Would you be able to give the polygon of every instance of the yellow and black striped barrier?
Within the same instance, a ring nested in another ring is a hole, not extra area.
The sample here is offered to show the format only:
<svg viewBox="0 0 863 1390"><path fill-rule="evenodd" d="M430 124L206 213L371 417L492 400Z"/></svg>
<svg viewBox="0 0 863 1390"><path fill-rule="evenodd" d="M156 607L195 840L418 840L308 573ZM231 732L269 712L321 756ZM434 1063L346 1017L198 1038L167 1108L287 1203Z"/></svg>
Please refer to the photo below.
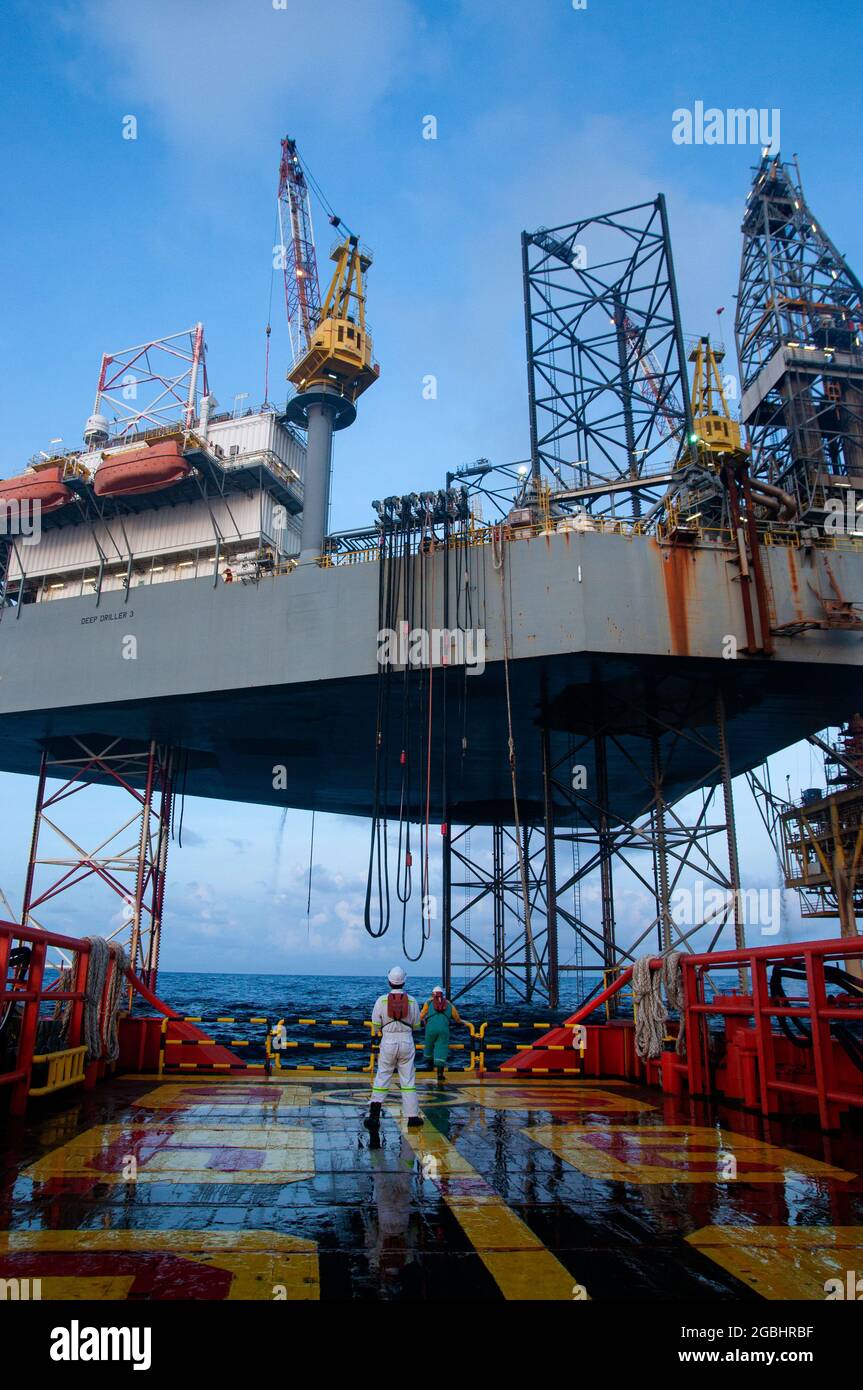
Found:
<svg viewBox="0 0 863 1390"><path fill-rule="evenodd" d="M499 1070L502 1064L522 1051L529 1051L535 1048L540 1037L554 1029L564 1029L564 1024L548 1020L538 1021L503 1021L496 1023L483 1022L478 1031L478 1058L477 1069L481 1072ZM530 1069L540 1074L564 1073L571 1075L580 1071L585 1048L585 1030L579 1027L575 1029L567 1029L569 1042L544 1045L543 1050L551 1054L552 1062L548 1067ZM572 1064L577 1057L577 1065Z"/></svg>
<svg viewBox="0 0 863 1390"><path fill-rule="evenodd" d="M292 1039L287 1036L287 1018L282 1018L269 1028L266 1037L267 1070L289 1070L299 1072L339 1072L358 1071L362 1073L373 1072L376 1058L376 1050L371 1033L367 1041L335 1042L331 1039ZM308 1046L313 1050L361 1052L369 1051L368 1062L360 1068L332 1062L328 1067L318 1067L305 1063L285 1064L282 1059L282 1053ZM312 1027L318 1025L318 1019L297 1018L296 1026ZM339 1019L329 1021L328 1027L351 1027L351 1020ZM363 1020L362 1027L372 1030L371 1020Z"/></svg>
<svg viewBox="0 0 863 1390"><path fill-rule="evenodd" d="M275 1019L261 1014L244 1017L233 1015L185 1015L162 1021L159 1073L205 1071L270 1073L276 1071L374 1074L380 1041L371 1020L299 1016L285 1016ZM464 1021L468 1041L450 1041L447 1071L457 1073L497 1071L504 1060L534 1046L538 1037L561 1024L548 1019L473 1023ZM184 1060L184 1050L204 1046L218 1046L229 1050L259 1048L263 1056L261 1061L242 1058L230 1062ZM167 1037L168 1025L173 1022L208 1026L206 1036L187 1039ZM417 1035L418 1076L433 1075L435 1070L422 1067L422 1032ZM261 1029L257 1036L236 1036L239 1027ZM548 1050L572 1053L572 1046L556 1045ZM361 1029L367 1033L362 1041L355 1036ZM322 1054L327 1054L328 1066L316 1064L324 1061ZM573 1071L561 1061L560 1071ZM353 1030L354 1036L346 1035L344 1030Z"/></svg>
<svg viewBox="0 0 863 1390"><path fill-rule="evenodd" d="M232 1038L223 1041L211 1036L188 1038L168 1038L167 1033L170 1023L187 1022L239 1022L243 1020L194 1018L185 1016L181 1018L164 1018L161 1026L158 1075L174 1072L233 1072L237 1071L267 1073L267 1061L251 1062L240 1059L230 1062L206 1061L208 1062L183 1060L183 1049L210 1046L219 1046L226 1049L253 1045L254 1039ZM260 1039L259 1046L264 1047L264 1040Z"/></svg>
<svg viewBox="0 0 863 1390"><path fill-rule="evenodd" d="M370 1031L368 1040L363 1042L350 1041L342 1043L329 1040L312 1041L289 1038L287 1034L287 1020L281 1019L269 1031L267 1037L267 1057L275 1070L292 1070L300 1072L339 1072L356 1071L373 1074L376 1069L379 1046L379 1038L371 1020L363 1020L362 1026ZM337 1050L368 1052L368 1061L360 1068L334 1063L324 1068L302 1063L286 1064L282 1057L284 1053L304 1046L317 1050ZM473 1041L475 1031L472 1025L468 1025L470 1032L470 1043L450 1043L450 1052L467 1052L468 1060L465 1065L448 1069L453 1071L470 1072L476 1070L476 1054ZM306 1019L297 1022L312 1025L317 1021ZM349 1024L350 1020L339 1020L339 1024ZM422 1068L418 1068L418 1075L426 1074Z"/></svg>

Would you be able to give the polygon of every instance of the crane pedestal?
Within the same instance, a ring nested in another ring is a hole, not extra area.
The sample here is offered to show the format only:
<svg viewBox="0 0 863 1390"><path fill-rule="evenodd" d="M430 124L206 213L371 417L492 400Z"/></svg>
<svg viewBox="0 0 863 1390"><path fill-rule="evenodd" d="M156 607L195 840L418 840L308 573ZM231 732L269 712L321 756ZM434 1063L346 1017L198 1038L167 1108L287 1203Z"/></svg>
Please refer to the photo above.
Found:
<svg viewBox="0 0 863 1390"><path fill-rule="evenodd" d="M356 418L356 407L335 388L321 386L297 395L288 404L286 418L307 431L300 564L321 557L327 528L332 458L332 432L348 427Z"/></svg>

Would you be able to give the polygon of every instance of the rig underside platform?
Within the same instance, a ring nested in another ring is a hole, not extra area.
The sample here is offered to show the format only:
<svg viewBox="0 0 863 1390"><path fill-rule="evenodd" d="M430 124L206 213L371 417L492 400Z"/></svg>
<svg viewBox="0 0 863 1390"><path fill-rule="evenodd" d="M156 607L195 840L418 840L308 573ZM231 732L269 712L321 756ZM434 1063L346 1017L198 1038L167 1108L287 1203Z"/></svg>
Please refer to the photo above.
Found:
<svg viewBox="0 0 863 1390"><path fill-rule="evenodd" d="M632 764L650 760L650 735L664 743L665 796L670 803L710 771L716 755L698 736L715 725L717 692L724 694L732 776L812 732L844 721L858 709L863 658L863 623L853 611L863 600L863 549L849 540L842 549L775 545L762 547L773 653L748 652L736 553L721 544L669 546L650 537L596 532L536 536L508 544L503 576L490 543L468 546L470 553L414 557L428 596L422 612L393 614L432 633L469 626L475 670L461 663L434 669L431 757L433 818L444 819L439 771L446 748L448 818L454 823L507 823L512 817L512 786L507 754L507 705L511 710L522 813L540 817L544 785L540 729L549 729L552 761L582 762L593 787L596 734L608 734L608 805L623 818L638 812L645 797ZM250 585L200 579L30 605L4 614L0 629L0 771L37 775L43 748L53 760L74 756L73 737L99 749L113 738L138 746L153 738L184 751L184 788L192 795L368 816L373 810L379 701L380 561L324 566L308 564ZM395 817L402 795L398 765L404 740L425 750L428 711L421 669L391 671L391 736L385 747L380 810ZM423 815L418 786L408 797L411 816ZM564 798L554 808L563 820L574 813Z"/></svg>

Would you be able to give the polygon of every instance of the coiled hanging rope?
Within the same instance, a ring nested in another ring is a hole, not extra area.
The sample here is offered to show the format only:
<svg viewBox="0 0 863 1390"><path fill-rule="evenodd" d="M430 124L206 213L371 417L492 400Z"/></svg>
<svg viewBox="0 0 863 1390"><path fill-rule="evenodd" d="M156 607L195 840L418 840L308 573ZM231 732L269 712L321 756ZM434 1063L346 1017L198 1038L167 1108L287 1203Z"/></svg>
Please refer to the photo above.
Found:
<svg viewBox="0 0 863 1390"><path fill-rule="evenodd" d="M679 1028L675 1050L681 1055L685 1053L685 1014L683 1008L682 971L679 952L670 952L663 956L660 969L651 970L652 955L646 955L634 961L632 977L632 990L635 1015L635 1049L639 1059L656 1059L662 1054L665 1040L669 1008L679 1012ZM663 987L667 1004L663 1003Z"/></svg>
<svg viewBox="0 0 863 1390"><path fill-rule="evenodd" d="M54 1020L57 1024L59 1041L63 1042L67 1039L70 1022L73 1000L57 1001L54 1007ZM58 973L56 989L59 994L69 992L73 989L74 973L72 965L68 964L63 966Z"/></svg>
<svg viewBox="0 0 863 1390"><path fill-rule="evenodd" d="M118 1020L120 999L127 967L127 957L121 945L99 937L83 938L90 943L90 954L84 996L84 1039L89 1060L115 1061L119 1054ZM109 967L114 962L106 995L105 988ZM101 1006L105 994L104 1011Z"/></svg>

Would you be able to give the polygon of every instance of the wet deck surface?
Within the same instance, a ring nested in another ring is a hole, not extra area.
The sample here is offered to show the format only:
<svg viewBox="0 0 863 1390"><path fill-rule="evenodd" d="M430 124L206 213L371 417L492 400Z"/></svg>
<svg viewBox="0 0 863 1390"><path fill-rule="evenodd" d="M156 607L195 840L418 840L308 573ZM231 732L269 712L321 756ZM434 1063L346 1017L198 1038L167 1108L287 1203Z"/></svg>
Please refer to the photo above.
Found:
<svg viewBox="0 0 863 1390"><path fill-rule="evenodd" d="M0 1278L41 1278L42 1299L505 1298L638 1298L825 1299L824 1281L863 1267L863 1132L824 1137L807 1121L770 1122L730 1110L718 1112L613 1081L450 1080L446 1086L420 1086L424 1128L404 1130L395 1099L388 1104L377 1149L362 1126L369 1082L356 1076L251 1082L170 1076L105 1083L96 1091L32 1105L27 1122L8 1123L0 1147Z"/></svg>

